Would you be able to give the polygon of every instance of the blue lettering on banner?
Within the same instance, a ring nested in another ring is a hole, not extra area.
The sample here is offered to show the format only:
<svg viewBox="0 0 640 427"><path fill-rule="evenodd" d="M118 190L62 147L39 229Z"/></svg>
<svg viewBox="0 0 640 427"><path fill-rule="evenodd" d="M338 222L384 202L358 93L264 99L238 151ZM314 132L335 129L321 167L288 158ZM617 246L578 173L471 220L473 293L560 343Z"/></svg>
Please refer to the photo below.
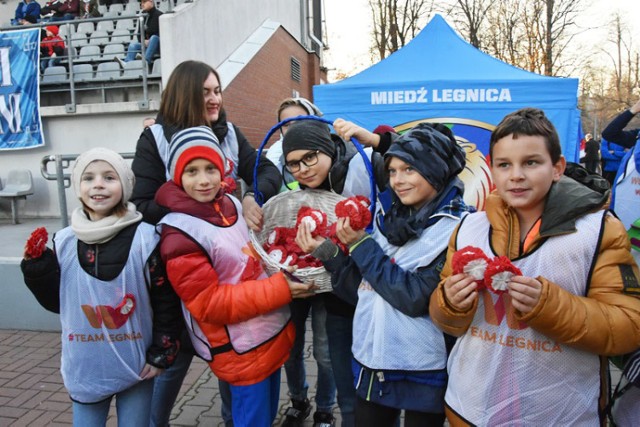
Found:
<svg viewBox="0 0 640 427"><path fill-rule="evenodd" d="M482 88L472 89L456 88L434 89L430 91L424 87L414 90L378 91L371 91L371 105L399 104L411 104L444 103L505 102L511 102L512 98L511 93L509 88Z"/></svg>
<svg viewBox="0 0 640 427"><path fill-rule="evenodd" d="M44 145L44 141L39 110L39 57L40 29L35 29L0 32L0 150L10 150L32 148Z"/></svg>

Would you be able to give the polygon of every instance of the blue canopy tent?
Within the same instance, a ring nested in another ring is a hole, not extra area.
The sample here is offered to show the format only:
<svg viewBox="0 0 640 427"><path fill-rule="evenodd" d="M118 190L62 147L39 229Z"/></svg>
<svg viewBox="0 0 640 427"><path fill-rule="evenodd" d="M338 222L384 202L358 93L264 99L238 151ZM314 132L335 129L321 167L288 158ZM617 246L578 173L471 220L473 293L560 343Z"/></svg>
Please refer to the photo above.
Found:
<svg viewBox="0 0 640 427"><path fill-rule="evenodd" d="M577 108L578 79L543 76L514 67L478 50L460 37L440 15L435 15L426 27L407 45L385 59L354 76L335 83L314 86L314 101L328 119L344 118L371 130L380 124L389 124L402 131L421 121L436 121L448 124L459 139L468 143L467 153L478 152L487 155L490 132L506 114L524 107L535 107L543 110L557 128L565 157L570 161L578 161L580 112ZM466 200L481 208L486 194L492 186L489 179L489 184L478 190L477 200ZM476 175L488 174L486 163L484 169L475 171Z"/></svg>

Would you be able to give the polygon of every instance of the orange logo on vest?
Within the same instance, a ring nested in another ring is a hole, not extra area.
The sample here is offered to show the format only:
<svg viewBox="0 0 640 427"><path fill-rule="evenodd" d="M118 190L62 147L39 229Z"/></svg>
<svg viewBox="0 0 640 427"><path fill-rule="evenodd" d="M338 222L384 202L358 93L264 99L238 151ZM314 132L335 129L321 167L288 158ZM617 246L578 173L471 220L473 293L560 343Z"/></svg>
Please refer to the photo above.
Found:
<svg viewBox="0 0 640 427"><path fill-rule="evenodd" d="M480 294L483 299L485 321L489 324L497 326L501 324L504 318L506 317L507 325L511 330L520 330L525 329L528 327L526 323L518 321L515 316L515 311L513 308L511 301L511 297L506 293L500 294L494 304L494 302L491 293L485 290L480 292Z"/></svg>
<svg viewBox="0 0 640 427"><path fill-rule="evenodd" d="M136 305L135 296L131 294L126 294L120 304L114 308L106 305L99 305L94 308L92 305L80 305L91 326L95 328L101 328L102 324L109 329L118 329L123 326L135 310Z"/></svg>

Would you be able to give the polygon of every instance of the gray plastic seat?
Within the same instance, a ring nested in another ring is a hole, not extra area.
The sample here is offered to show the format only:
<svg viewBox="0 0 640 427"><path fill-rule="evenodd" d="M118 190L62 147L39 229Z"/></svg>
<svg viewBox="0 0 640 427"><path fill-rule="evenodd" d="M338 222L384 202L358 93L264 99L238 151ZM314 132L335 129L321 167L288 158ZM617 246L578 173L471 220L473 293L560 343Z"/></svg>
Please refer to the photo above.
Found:
<svg viewBox="0 0 640 427"><path fill-rule="evenodd" d="M108 11L112 13L115 12L119 14L121 14L124 10L124 5L120 3L114 3L109 6Z"/></svg>
<svg viewBox="0 0 640 427"><path fill-rule="evenodd" d="M67 72L65 66L52 66L54 67L49 67L45 69L41 78L41 84L56 84L63 83L67 82Z"/></svg>
<svg viewBox="0 0 640 427"><path fill-rule="evenodd" d="M117 28L112 32L111 37L111 43L121 43L126 44L128 45L131 41L131 34L129 30L125 28Z"/></svg>
<svg viewBox="0 0 640 427"><path fill-rule="evenodd" d="M134 60L125 63L124 71L123 72L122 77L128 79L135 79L142 78L143 64L143 60Z"/></svg>
<svg viewBox="0 0 640 427"><path fill-rule="evenodd" d="M74 62L79 63L84 63L98 61L100 60L101 54L100 47L97 45L88 45L81 48L78 57L74 58Z"/></svg>
<svg viewBox="0 0 640 427"><path fill-rule="evenodd" d="M148 77L161 77L161 60L162 59L158 58L153 61L153 62L152 70Z"/></svg>
<svg viewBox="0 0 640 427"><path fill-rule="evenodd" d="M135 1L129 1L125 6L124 14L129 15L134 15L138 12L140 11L140 6L139 2Z"/></svg>
<svg viewBox="0 0 640 427"><path fill-rule="evenodd" d="M108 11L104 13L103 13L102 17L105 18L117 19L120 15L117 11Z"/></svg>
<svg viewBox="0 0 640 427"><path fill-rule="evenodd" d="M83 33L77 33L77 32L71 35L71 44L74 48L79 49L89 44L87 36Z"/></svg>
<svg viewBox="0 0 640 427"><path fill-rule="evenodd" d="M96 31L103 31L110 32L114 30L114 25L113 21L98 21L96 27Z"/></svg>
<svg viewBox="0 0 640 427"><path fill-rule="evenodd" d="M68 41L70 36L74 34L75 34L75 27L73 23L64 23L59 26L59 36L63 38L67 43Z"/></svg>
<svg viewBox="0 0 640 427"><path fill-rule="evenodd" d="M0 192L0 198L10 198L11 200L12 218L13 224L18 224L17 203L18 199L26 199L26 196L34 194L32 176L30 171L26 169L16 169L11 171L10 169L6 185Z"/></svg>
<svg viewBox="0 0 640 427"><path fill-rule="evenodd" d="M116 57L123 59L125 56L125 49L123 43L113 43L105 46L102 55L102 60L107 61L112 61Z"/></svg>
<svg viewBox="0 0 640 427"><path fill-rule="evenodd" d="M116 24L115 29L124 29L128 31L132 31L135 27L135 23L133 19L119 19Z"/></svg>
<svg viewBox="0 0 640 427"><path fill-rule="evenodd" d="M93 33L95 29L94 24L93 22L88 22L84 21L86 22L81 22L78 24L76 29L76 33L84 34L85 36Z"/></svg>
<svg viewBox="0 0 640 427"><path fill-rule="evenodd" d="M94 80L94 74L92 65L87 63L81 64L74 64L72 69L73 71L73 78L74 82L82 82Z"/></svg>
<svg viewBox="0 0 640 427"><path fill-rule="evenodd" d="M119 64L115 62L103 62L98 65L95 79L100 81L111 80L117 80L121 78L121 68Z"/></svg>
<svg viewBox="0 0 640 427"><path fill-rule="evenodd" d="M89 44L92 45L104 46L108 44L109 42L109 36L107 31L99 30L97 30L93 32L89 38Z"/></svg>

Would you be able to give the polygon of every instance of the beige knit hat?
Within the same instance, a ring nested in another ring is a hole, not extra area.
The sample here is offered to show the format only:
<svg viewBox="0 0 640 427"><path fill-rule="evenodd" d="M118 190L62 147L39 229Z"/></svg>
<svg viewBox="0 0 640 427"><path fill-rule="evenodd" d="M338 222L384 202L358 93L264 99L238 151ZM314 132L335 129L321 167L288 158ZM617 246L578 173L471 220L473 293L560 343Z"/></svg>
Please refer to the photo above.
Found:
<svg viewBox="0 0 640 427"><path fill-rule="evenodd" d="M94 161L104 161L110 164L119 176L122 185L123 195L122 204L125 205L131 197L135 181L135 177L130 167L120 154L110 149L102 147L97 147L89 150L83 153L77 158L71 174L71 181L76 195L80 198L80 184L82 175L87 166Z"/></svg>

